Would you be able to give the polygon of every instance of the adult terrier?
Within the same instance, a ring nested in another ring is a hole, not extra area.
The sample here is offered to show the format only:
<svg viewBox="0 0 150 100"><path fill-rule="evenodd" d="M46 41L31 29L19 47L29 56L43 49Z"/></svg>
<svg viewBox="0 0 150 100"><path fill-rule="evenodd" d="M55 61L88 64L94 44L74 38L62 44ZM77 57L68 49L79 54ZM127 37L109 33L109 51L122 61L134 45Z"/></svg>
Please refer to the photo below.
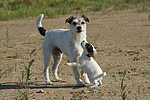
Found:
<svg viewBox="0 0 150 100"><path fill-rule="evenodd" d="M63 53L69 56L71 62L76 62L78 57L80 57L83 51L82 46L81 48L81 43L84 39L86 42L86 22L90 22L89 21L88 17L84 16L84 15L76 17L72 16L66 19L66 23L69 23L70 25L70 29L57 29L49 31L46 31L43 27L41 23L44 16L44 14L42 14L37 17L36 22L37 29L38 29L41 35L45 36L44 39L42 46L43 55L44 63L44 75L46 80L46 84L50 84L52 83L49 78L49 70L48 72L49 63L51 55L53 56L54 62L53 67L52 65L52 70L56 81L62 80L58 77L57 72L57 70L62 58ZM72 65L72 70L73 70L76 81L78 86L82 86L84 85L79 76L78 69L77 71L77 67L73 66Z"/></svg>
<svg viewBox="0 0 150 100"><path fill-rule="evenodd" d="M102 77L106 75L106 72L103 73L102 69L100 67L94 59L93 58L95 52L96 54L96 50L92 44L84 41L81 43L82 48L83 46L84 51L82 55L79 59L79 63L74 62L70 63L67 63L67 65L73 66L77 66L81 68L82 68L82 73L84 72L88 74L89 76L89 81L92 83L94 83L94 85L89 87L91 88L102 85L102 81L101 83Z"/></svg>

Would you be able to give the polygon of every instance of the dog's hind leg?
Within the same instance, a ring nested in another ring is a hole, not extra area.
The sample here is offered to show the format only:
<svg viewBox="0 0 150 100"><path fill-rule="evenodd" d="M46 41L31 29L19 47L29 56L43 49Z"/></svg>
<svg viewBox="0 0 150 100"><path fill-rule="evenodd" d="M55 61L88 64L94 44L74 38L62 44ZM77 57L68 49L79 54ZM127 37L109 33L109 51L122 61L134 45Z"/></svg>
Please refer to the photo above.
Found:
<svg viewBox="0 0 150 100"><path fill-rule="evenodd" d="M44 74L46 82L46 84L51 84L52 83L49 78L49 65L51 54L51 50L49 50L46 48L42 47L43 53L44 67Z"/></svg>
<svg viewBox="0 0 150 100"><path fill-rule="evenodd" d="M55 78L56 81L60 81L63 80L59 78L57 74L58 67L61 61L62 57L62 55L63 55L61 50L58 48L54 48L53 53L52 51L52 55L54 59L54 63L52 67L53 74Z"/></svg>

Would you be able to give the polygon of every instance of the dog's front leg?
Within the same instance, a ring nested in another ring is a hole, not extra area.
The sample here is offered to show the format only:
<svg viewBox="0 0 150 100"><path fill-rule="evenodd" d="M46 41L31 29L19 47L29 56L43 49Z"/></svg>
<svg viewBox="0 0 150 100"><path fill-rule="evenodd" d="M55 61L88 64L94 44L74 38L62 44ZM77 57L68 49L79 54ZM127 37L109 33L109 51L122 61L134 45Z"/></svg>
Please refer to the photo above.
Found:
<svg viewBox="0 0 150 100"><path fill-rule="evenodd" d="M78 72L78 70L76 66L71 66L76 80L77 81L77 85L80 86L85 86L85 85L80 78L80 76ZM71 59L70 58L71 62L76 62L78 60Z"/></svg>
<svg viewBox="0 0 150 100"><path fill-rule="evenodd" d="M80 78L80 76L78 72L78 70L76 66L72 66L72 69L74 73L75 78L77 82L77 85L80 86L85 86L85 85Z"/></svg>

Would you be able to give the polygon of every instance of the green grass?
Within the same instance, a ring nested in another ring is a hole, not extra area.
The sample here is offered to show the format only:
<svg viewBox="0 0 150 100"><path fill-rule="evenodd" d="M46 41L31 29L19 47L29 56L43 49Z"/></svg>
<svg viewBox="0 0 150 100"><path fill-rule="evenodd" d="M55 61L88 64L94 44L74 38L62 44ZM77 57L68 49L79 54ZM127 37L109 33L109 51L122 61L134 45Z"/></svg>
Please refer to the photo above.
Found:
<svg viewBox="0 0 150 100"><path fill-rule="evenodd" d="M8 68L4 70L1 68L0 69L0 78L1 80L2 76L5 76L3 75L8 76L6 75L12 73L14 67L15 69L16 66L13 67L8 67Z"/></svg>
<svg viewBox="0 0 150 100"><path fill-rule="evenodd" d="M25 70L25 74L22 70L22 74L21 78L22 79L18 78L20 83L20 89L17 89L19 93L19 95L15 98L13 99L18 100L29 100L29 98L34 96L34 94L29 94L29 90L31 90L27 87L29 86L29 81L30 77L34 72L31 73L30 70L31 72L31 68L35 60L36 59L31 59L32 55L34 54L36 49L32 50L32 52L28 54L29 60L30 61L28 65L29 66L24 66ZM24 77L26 77L26 81L24 81ZM25 90L22 89L25 88Z"/></svg>
<svg viewBox="0 0 150 100"><path fill-rule="evenodd" d="M126 90L127 85L124 84L124 82L126 74L126 70L124 70L122 76L120 87L121 87L121 94L122 100L126 100L127 99L128 100L128 96L130 96L125 92L127 92L127 88ZM148 75L150 75L150 72L146 72L143 77L143 79L140 86L137 88L137 95L135 95L135 100L141 100L139 99L140 97L142 88L143 88L144 83L147 78ZM113 94L116 95L116 93Z"/></svg>
<svg viewBox="0 0 150 100"><path fill-rule="evenodd" d="M126 74L126 70L124 70L121 81L121 94L122 100L126 100L127 96L126 91L126 86L128 85L124 85L124 79Z"/></svg>
<svg viewBox="0 0 150 100"><path fill-rule="evenodd" d="M106 9L110 7L113 7L114 10L119 10L133 8L135 7L140 8L139 11L147 11L150 6L150 1L148 0L2 0L4 1L0 1L0 20L11 20L17 18L33 17L37 16L42 13L44 14L48 17L53 17L55 18L59 16L57 15L63 15L73 13L83 13L81 14L91 11L100 11L104 9Z"/></svg>

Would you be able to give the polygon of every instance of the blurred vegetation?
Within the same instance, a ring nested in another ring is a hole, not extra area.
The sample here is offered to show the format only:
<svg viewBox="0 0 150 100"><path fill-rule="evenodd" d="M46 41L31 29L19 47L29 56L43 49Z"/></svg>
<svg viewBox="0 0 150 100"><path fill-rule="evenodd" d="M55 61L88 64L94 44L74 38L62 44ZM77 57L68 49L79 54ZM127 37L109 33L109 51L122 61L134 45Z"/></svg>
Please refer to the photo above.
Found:
<svg viewBox="0 0 150 100"><path fill-rule="evenodd" d="M49 17L57 17L58 15L62 15L72 13L85 13L91 11L100 11L104 9L107 9L111 7L114 9L112 10L116 10L131 9L136 8L140 9L137 11L145 11L149 10L150 4L150 0L0 0L0 20L9 20L17 18L32 17L38 16L38 15L42 13Z"/></svg>

